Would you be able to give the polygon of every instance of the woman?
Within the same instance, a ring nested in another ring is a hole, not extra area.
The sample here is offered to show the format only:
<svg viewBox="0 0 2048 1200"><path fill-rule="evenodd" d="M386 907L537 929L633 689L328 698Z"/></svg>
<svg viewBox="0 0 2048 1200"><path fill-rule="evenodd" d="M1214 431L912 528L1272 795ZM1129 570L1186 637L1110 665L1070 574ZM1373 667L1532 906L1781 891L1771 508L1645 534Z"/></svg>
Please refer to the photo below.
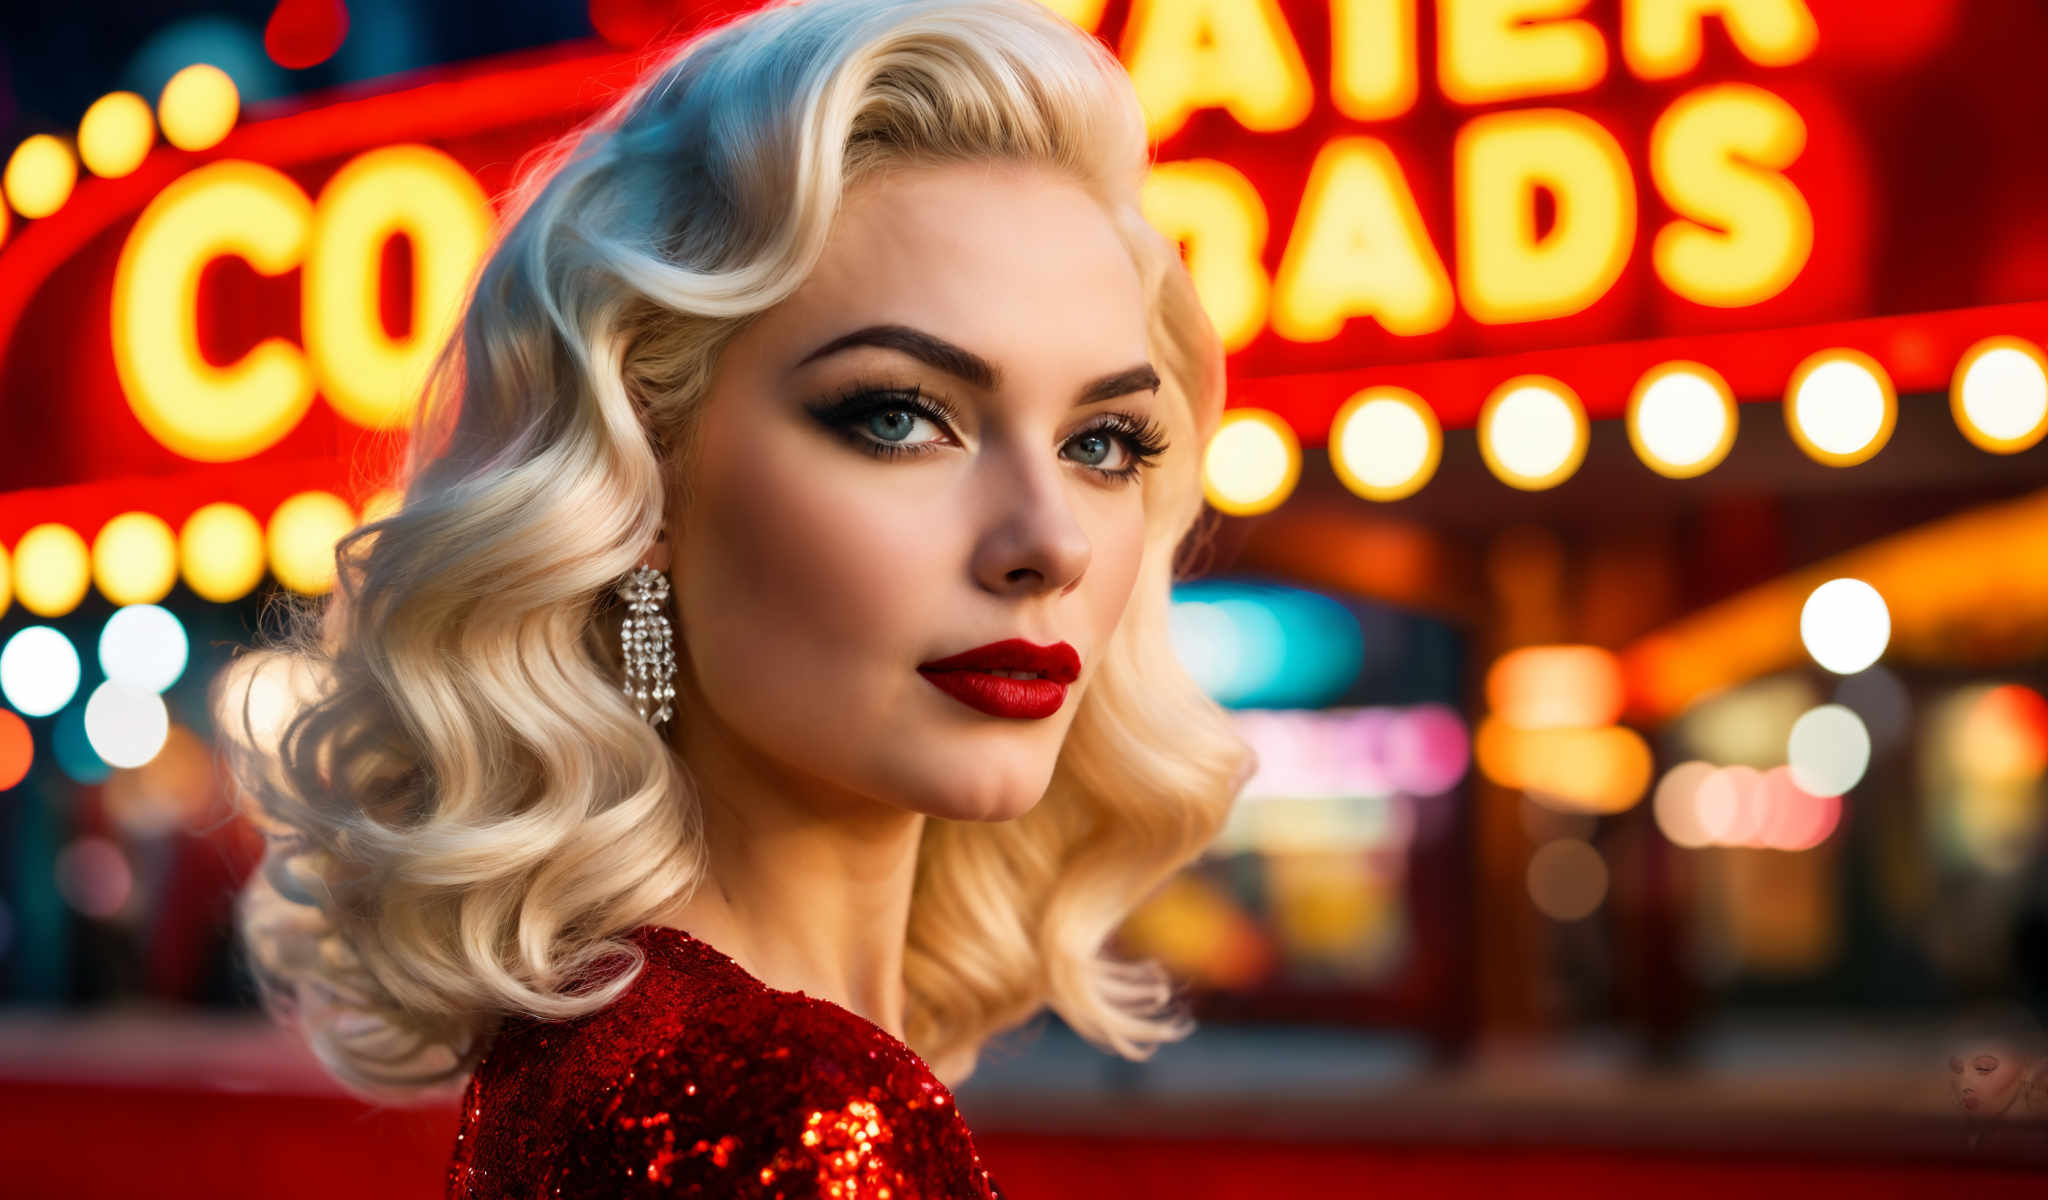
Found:
<svg viewBox="0 0 2048 1200"><path fill-rule="evenodd" d="M1190 1029L1158 964L1118 961L1106 946L1123 917L1212 838L1253 761L1222 713L1176 664L1166 626L1175 551L1200 512L1199 453L1221 414L1222 354L1176 251L1137 211L1149 148L1129 79L1100 43L1027 0L814 0L756 12L686 43L527 177L421 409L399 511L343 540L337 589L286 644L241 660L219 697L238 741L238 774L272 846L239 919L267 1003L360 1095L398 1098L468 1078L448 1194L457 1197L616 1195L986 1197L997 1194L950 1099L986 1040L1048 1008L1106 1051L1138 1059ZM299 706L277 737L251 699L283 685Z"/></svg>

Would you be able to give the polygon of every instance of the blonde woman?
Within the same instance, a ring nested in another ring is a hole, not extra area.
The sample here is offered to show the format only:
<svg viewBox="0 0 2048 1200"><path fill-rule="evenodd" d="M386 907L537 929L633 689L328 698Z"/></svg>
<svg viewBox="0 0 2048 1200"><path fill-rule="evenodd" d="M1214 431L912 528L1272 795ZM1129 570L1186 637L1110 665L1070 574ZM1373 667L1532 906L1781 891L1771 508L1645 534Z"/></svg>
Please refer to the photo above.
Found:
<svg viewBox="0 0 2048 1200"><path fill-rule="evenodd" d="M1108 950L1120 921L1213 836L1253 761L1222 713L1175 663L1166 624L1176 553L1201 511L1200 452L1221 414L1223 357L1178 255L1137 209L1149 148L1130 81L1098 41L1028 0L814 0L755 12L685 43L526 176L420 411L398 511L343 541L336 592L301 611L296 634L243 659L219 690L243 790L271 848L238 913L264 999L352 1090L379 1100L465 1086L449 1196L999 1196L950 1097L988 1038L1048 1008L1107 1052L1138 1059L1190 1029L1166 974ZM263 694L295 698L288 720L257 720Z"/></svg>

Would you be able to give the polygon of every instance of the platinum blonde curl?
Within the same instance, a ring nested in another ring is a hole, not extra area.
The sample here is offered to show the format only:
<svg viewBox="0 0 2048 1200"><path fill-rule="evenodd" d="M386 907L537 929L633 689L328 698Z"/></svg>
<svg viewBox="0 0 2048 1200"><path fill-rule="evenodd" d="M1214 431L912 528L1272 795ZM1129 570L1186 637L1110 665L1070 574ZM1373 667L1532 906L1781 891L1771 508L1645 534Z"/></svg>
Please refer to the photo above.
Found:
<svg viewBox="0 0 2048 1200"><path fill-rule="evenodd" d="M1024 817L996 824L929 819L916 872L905 963L909 1042L950 1085L971 1074L985 1040L1049 1008L1107 1052L1138 1059L1193 1028L1162 966L1116 958L1109 939L1127 915L1212 840L1255 760L1222 711L1181 669L1168 639L1169 591L1183 542L1203 512L1198 457L1222 410L1223 354L1176 249L1141 217L1137 196L1150 159L1139 103L1119 63L1097 40L1028 0L815 0L769 6L666 51L616 103L527 164L417 410L396 512L343 538L329 596L284 600L286 624L222 673L212 696L244 809L266 836L266 857L237 900L237 931L267 1011L299 1031L333 1076L361 1097L390 1102L458 1088L507 1014L566 1021L607 1006L631 986L644 957L624 933L672 908L706 873L701 819L690 771L620 691L615 584L688 494L694 421L721 347L748 319L782 301L814 268L845 190L892 166L992 160L1028 161L1068 173L1105 207L1141 270L1169 452L1142 485L1148 535L1133 597L1082 700L1045 797Z"/></svg>

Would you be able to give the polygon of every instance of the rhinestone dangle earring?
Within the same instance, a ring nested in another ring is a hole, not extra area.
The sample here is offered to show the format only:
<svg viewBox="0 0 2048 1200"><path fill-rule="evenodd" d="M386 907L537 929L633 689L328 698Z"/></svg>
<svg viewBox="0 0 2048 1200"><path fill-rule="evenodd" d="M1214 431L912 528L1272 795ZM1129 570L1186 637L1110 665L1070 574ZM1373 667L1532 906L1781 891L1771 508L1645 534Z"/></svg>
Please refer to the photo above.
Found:
<svg viewBox="0 0 2048 1200"><path fill-rule="evenodd" d="M644 564L634 567L620 587L631 612L622 626L621 641L626 673L623 690L633 700L641 718L656 726L672 717L674 661L671 627L666 610L670 592L669 580L662 572Z"/></svg>

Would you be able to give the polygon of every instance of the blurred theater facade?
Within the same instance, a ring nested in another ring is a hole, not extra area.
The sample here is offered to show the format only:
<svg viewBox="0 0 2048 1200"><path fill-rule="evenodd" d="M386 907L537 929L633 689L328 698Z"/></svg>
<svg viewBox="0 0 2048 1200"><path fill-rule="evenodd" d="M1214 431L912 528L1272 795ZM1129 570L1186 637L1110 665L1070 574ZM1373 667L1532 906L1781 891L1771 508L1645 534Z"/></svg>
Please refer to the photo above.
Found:
<svg viewBox="0 0 2048 1200"><path fill-rule="evenodd" d="M1730 1013L1788 1007L1856 1020L2041 996L2041 844L2048 729L2048 238L2048 165L2034 152L2048 14L2030 6L1834 0L1629 0L1587 6L1397 0L1065 0L1053 5L1118 49L1161 142L1145 205L1183 250L1231 356L1229 412L1204 466L1213 510L1199 572L1177 590L1175 639L1190 670L1236 713L1262 760L1219 844L1131 919L1120 940L1177 967L1212 1019L1397 1028L1450 1055L1488 1036L1613 1026L1663 1055ZM632 50L593 40L240 110L228 76L196 65L157 101L109 99L70 138L26 141L8 163L0 261L0 692L1 1000L81 1009L126 1000L246 1007L227 941L227 894L256 855L213 764L205 684L256 629L271 590L325 591L334 538L386 508L399 430L519 160L632 77Z"/></svg>

